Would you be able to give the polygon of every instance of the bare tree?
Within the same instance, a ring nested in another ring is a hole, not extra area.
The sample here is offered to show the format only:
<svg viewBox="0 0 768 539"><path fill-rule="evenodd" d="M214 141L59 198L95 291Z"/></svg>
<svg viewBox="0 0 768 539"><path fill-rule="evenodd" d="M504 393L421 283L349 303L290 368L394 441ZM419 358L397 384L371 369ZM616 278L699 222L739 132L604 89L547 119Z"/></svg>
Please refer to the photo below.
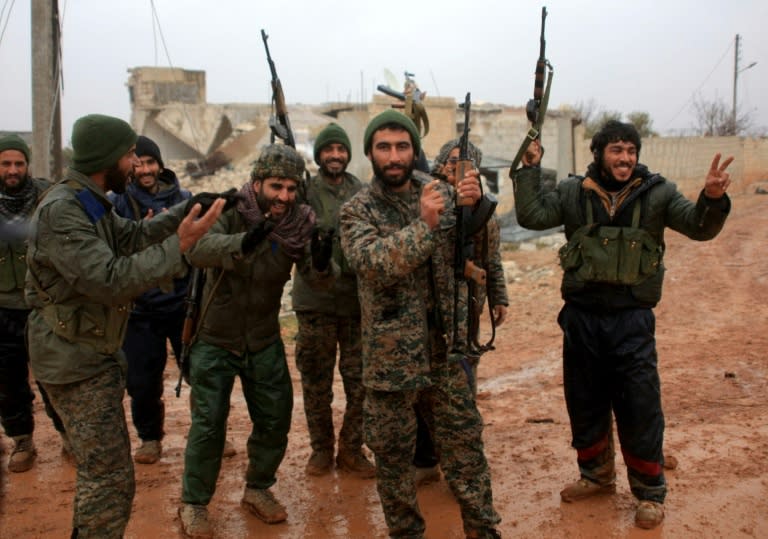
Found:
<svg viewBox="0 0 768 539"><path fill-rule="evenodd" d="M751 118L745 114L738 114L734 117L733 111L720 99L713 101L706 101L702 99L697 99L692 103L695 110L697 125L697 133L704 136L730 136L742 134L751 129Z"/></svg>
<svg viewBox="0 0 768 539"><path fill-rule="evenodd" d="M657 136L659 135L652 127L653 122L648 112L640 111L635 111L627 114L627 121L635 126L642 138Z"/></svg>

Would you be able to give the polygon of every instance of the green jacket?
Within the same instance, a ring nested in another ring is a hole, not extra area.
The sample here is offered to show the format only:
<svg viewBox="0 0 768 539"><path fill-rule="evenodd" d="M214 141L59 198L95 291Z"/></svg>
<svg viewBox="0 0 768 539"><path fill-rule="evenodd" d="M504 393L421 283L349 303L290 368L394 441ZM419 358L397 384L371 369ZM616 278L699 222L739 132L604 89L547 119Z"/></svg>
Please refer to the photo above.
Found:
<svg viewBox="0 0 768 539"><path fill-rule="evenodd" d="M317 312L342 316L359 317L360 312L356 276L347 263L341 248L339 229L339 208L363 187L361 181L351 174L345 174L341 185L330 185L320 174L310 179L306 190L307 202L315 211L317 218L317 226L324 230L333 229L333 260L340 269L341 273L330 290L319 291L312 288L300 274L296 274L292 290L292 303L294 311L303 312Z"/></svg>
<svg viewBox="0 0 768 539"><path fill-rule="evenodd" d="M574 269L564 271L561 289L563 299L597 310L655 306L661 297L664 269L663 261L664 241L664 229L668 227L694 240L702 241L714 238L722 228L731 206L730 199L726 196L718 200L708 199L702 192L695 203L687 199L677 190L676 185L657 174L650 173L644 165L638 164L627 196L621 200L611 216L602 203L596 191L588 186L595 183L588 178L573 176L560 182L553 191L547 192L540 189L540 169L536 167L518 169L514 175L515 205L518 223L525 228L541 230L564 225L566 238L570 240L576 231L587 223L586 197L590 197L594 223L610 227L630 227L636 203L641 205L639 227L647 232L659 248L662 256L656 270L652 275L634 286L584 281Z"/></svg>
<svg viewBox="0 0 768 539"><path fill-rule="evenodd" d="M401 196L386 191L378 178L374 178L371 186L362 190L341 208L341 241L350 265L357 273L360 299L363 352L363 383L368 388L385 391L416 389L432 385L429 343L429 330L436 327L445 337L450 350L454 344L454 278L453 267L455 228L452 191L447 183L441 181L438 188L446 201L440 225L434 232L420 217L419 202L423 184L415 179L410 182L410 191ZM466 341L466 283L461 283L459 294L459 338Z"/></svg>
<svg viewBox="0 0 768 539"><path fill-rule="evenodd" d="M64 180L53 187L40 203L32 219L33 233L29 241L26 295L32 310L28 324L30 364L37 381L55 384L65 384L87 379L118 363L125 365L121 348L132 299L151 287L172 287L172 277L183 275L187 269L180 252L179 239L175 232L183 216L184 204L178 205L150 220L135 221L117 216L104 192L90 178L70 169Z"/></svg>
<svg viewBox="0 0 768 539"><path fill-rule="evenodd" d="M32 215L27 215L22 222L10 224L2 223L3 232L0 236L0 307L4 308L26 310L28 306L24 294L26 267L26 257L29 228L29 221ZM30 178L38 197L50 187L51 183L45 179Z"/></svg>
<svg viewBox="0 0 768 539"><path fill-rule="evenodd" d="M280 338L279 316L284 285L290 279L294 261L277 243L269 239L262 241L250 255L244 257L240 245L249 226L235 208L224 213L208 232L187 255L189 260L194 266L206 268L206 278L202 300L201 319L198 323L197 338L238 355L248 352L259 352ZM324 273L317 272L311 265L310 235L305 238L306 244L304 254L296 264L298 272L314 285L320 287L330 287L338 271L332 263Z"/></svg>

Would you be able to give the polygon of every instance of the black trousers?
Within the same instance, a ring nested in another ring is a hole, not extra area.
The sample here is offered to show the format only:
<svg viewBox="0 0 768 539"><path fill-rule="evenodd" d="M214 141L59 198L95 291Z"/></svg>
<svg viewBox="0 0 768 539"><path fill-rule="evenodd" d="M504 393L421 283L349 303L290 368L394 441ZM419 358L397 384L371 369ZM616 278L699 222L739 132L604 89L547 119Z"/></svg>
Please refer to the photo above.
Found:
<svg viewBox="0 0 768 539"><path fill-rule="evenodd" d="M558 321L563 331L563 367L565 396L572 432L572 446L578 451L578 462L583 475L590 479L590 469L605 461L600 452L609 450L605 438L612 435L612 422L615 415L617 431L633 494L638 498L663 502L667 490L662 470L663 458L662 451L664 427L655 341L655 316L650 308L629 309L609 312L594 312L566 302L560 313Z"/></svg>
<svg viewBox="0 0 768 539"><path fill-rule="evenodd" d="M31 434L34 429L34 418L32 408L34 396L29 383L28 353L25 342L24 330L29 310L0 308L0 420L7 436L11 437Z"/></svg>
<svg viewBox="0 0 768 539"><path fill-rule="evenodd" d="M163 394L164 384L163 377L167 359L167 341L170 341L174 353L178 359L182 350L181 337L184 320L184 307L172 312L145 314L132 314L128 323L123 349L128 363L126 388L131 400L131 410L133 423L141 440L162 440L164 433L164 408Z"/></svg>

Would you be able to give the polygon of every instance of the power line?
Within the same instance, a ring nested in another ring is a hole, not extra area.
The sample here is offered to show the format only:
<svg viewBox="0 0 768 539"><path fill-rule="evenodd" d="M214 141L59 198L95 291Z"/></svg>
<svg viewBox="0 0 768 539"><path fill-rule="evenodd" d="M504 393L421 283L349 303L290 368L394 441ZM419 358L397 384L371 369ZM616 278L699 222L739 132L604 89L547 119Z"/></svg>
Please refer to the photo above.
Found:
<svg viewBox="0 0 768 539"><path fill-rule="evenodd" d="M731 49L733 44L730 40L728 46L714 67L698 87L691 95L685 103L671 119L665 124L665 128L669 126L682 112L690 106L695 97L701 89L707 82L714 72L715 72Z"/></svg>

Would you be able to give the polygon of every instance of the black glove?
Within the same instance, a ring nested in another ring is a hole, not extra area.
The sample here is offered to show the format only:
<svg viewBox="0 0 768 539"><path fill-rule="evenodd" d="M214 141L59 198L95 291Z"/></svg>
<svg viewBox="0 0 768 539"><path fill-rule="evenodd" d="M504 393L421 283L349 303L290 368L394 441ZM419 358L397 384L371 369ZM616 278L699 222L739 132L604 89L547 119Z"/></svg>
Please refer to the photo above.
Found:
<svg viewBox="0 0 768 539"><path fill-rule="evenodd" d="M240 194L236 188L232 188L222 193L215 193L205 192L199 193L191 197L187 202L184 214L188 214L192 207L197 203L201 204L202 208L199 217L203 216L215 201L219 198L223 198L227 200L222 211L226 211L234 207L238 200L244 199L243 195Z"/></svg>
<svg viewBox="0 0 768 539"><path fill-rule="evenodd" d="M312 265L317 271L322 272L326 271L331 260L333 248L333 241L334 229L323 230L319 228L315 228L312 235L311 244Z"/></svg>
<svg viewBox="0 0 768 539"><path fill-rule="evenodd" d="M244 255L247 255L254 251L259 243L264 240L267 236L274 228L274 223L268 219L253 226L244 236L241 245L241 250Z"/></svg>

